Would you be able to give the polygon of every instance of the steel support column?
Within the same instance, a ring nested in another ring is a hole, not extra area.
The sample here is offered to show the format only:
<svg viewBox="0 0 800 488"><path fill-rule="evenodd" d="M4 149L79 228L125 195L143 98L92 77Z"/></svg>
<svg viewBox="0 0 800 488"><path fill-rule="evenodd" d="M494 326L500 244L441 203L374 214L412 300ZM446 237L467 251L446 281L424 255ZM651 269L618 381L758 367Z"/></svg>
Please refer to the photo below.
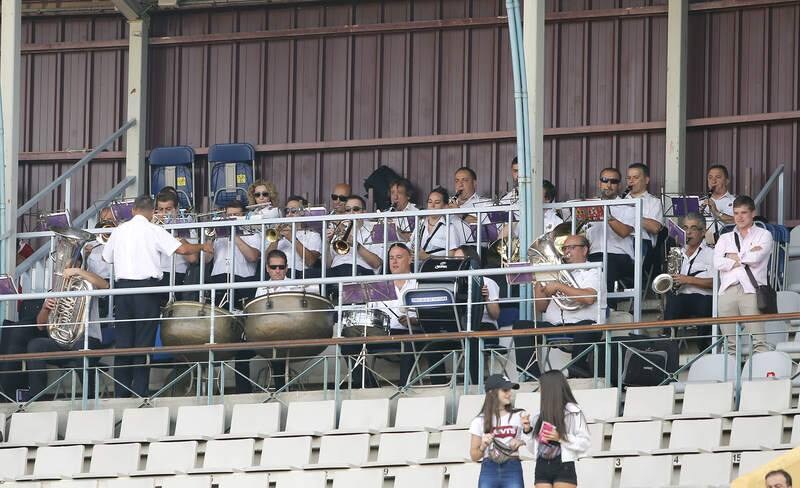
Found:
<svg viewBox="0 0 800 488"><path fill-rule="evenodd" d="M528 216L522 227L528 231L528 239L521 242L530 242L543 232L542 185L544 162L543 153L544 131L544 118L545 108L544 104L545 36L545 2L537 0L527 0L525 3L523 23L524 57L527 82L529 142L531 158L530 174L524 176L529 178L529 201L524 203L529 206L523 214ZM520 186L524 183L520 175Z"/></svg>
<svg viewBox="0 0 800 488"><path fill-rule="evenodd" d="M684 191L686 146L686 90L688 9L688 0L669 0L668 7L666 112L666 135L665 180L664 185L666 193L680 193Z"/></svg>
<svg viewBox="0 0 800 488"><path fill-rule="evenodd" d="M146 106L147 100L146 96L147 86L149 22L147 16L139 19L129 21L128 79L127 118L136 120L136 124L129 129L126 140L126 176L132 176L136 178L135 183L128 190L128 197L136 196L144 192L146 188L145 177L145 166Z"/></svg>

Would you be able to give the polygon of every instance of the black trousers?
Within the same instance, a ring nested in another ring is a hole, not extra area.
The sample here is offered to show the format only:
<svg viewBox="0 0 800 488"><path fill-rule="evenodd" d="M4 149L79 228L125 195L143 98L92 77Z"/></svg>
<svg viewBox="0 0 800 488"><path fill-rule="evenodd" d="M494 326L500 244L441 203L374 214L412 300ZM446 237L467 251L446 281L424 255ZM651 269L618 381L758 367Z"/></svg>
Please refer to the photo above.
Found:
<svg viewBox="0 0 800 488"><path fill-rule="evenodd" d="M29 316L22 318L20 324L7 320L3 321L2 339L0 343L0 354L4 355L11 354L25 353L30 342L36 338L47 338L47 333L34 325L35 319ZM0 371L5 373L0 375L0 389L10 398L15 398L16 390L29 387L27 374L21 371L23 364L19 361L2 361L0 365Z"/></svg>
<svg viewBox="0 0 800 488"><path fill-rule="evenodd" d="M45 389L47 380L47 373L44 369L48 363L64 367L76 367L82 364L82 359L55 359L50 361L40 360L28 360L27 366L29 370L28 374L30 393L31 397ZM38 337L33 339L27 344L27 353L40 353L60 351L64 349L49 337ZM82 386L87 389L91 398L94 392L94 373L90 371L87 384ZM100 348L101 342L95 338L90 337L88 342L90 350ZM72 347L72 350L78 350L82 349L84 345L84 341L82 339ZM90 366L96 365L97 361L96 357L90 360Z"/></svg>
<svg viewBox="0 0 800 488"><path fill-rule="evenodd" d="M118 321L115 327L116 348L147 347L154 346L157 327L157 319L160 314L160 294L132 294L117 296L115 302L115 317ZM147 396L149 392L149 368L145 366L135 366L145 363L145 356L116 356L115 361L115 369L114 376L117 382L128 387L136 394L143 397ZM118 279L115 283L115 288L136 288L157 286L161 281L154 278L142 280L132 280ZM132 393L117 383L114 388L116 397L131 397Z"/></svg>
<svg viewBox="0 0 800 488"><path fill-rule="evenodd" d="M165 272L159 284L161 286L170 286L171 277L171 273ZM183 285L185 277L185 273L175 273L174 285ZM167 292L159 295L160 299L160 304L162 307L165 306L169 299L169 293ZM176 296L175 299L180 301L180 297Z"/></svg>
<svg viewBox="0 0 800 488"><path fill-rule="evenodd" d="M632 286L634 275L634 262L632 258L625 254L617 254L607 253L606 284L608 292L614 292L614 286L617 281L622 281L627 286ZM593 253L588 255L588 262L603 262L603 253ZM609 300L610 305L615 300Z"/></svg>
<svg viewBox="0 0 800 488"><path fill-rule="evenodd" d="M713 299L712 295L705 295L697 293L677 294L668 293L666 299L666 303L664 311L664 320L669 320L695 318L712 317ZM711 326L697 326L698 335L710 336L711 332ZM705 347L711 343L711 338L707 337L699 340L700 347Z"/></svg>
<svg viewBox="0 0 800 488"><path fill-rule="evenodd" d="M541 371L541 365L538 366L534 365L529 366L534 352L534 336L514 336L515 350L515 354L518 367L522 370L533 376L537 376ZM592 346L583 344L586 343L599 342L602 338L602 332L582 332L571 334L564 334L572 339L572 342L580 345L571 346L571 354L573 358L579 356L583 351ZM535 325L533 321L520 320L515 322L512 326L513 330L524 330L538 328L544 328L559 327L563 325L594 325L594 321L588 320L567 324L554 324L547 322L539 321ZM579 367L585 367L588 363L585 359L575 365Z"/></svg>

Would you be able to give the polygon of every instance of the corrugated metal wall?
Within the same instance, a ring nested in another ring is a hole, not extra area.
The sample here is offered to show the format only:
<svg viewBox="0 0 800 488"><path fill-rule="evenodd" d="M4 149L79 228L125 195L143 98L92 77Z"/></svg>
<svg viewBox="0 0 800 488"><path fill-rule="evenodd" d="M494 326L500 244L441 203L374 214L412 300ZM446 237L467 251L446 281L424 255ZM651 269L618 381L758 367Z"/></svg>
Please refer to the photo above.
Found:
<svg viewBox="0 0 800 488"><path fill-rule="evenodd" d="M217 142L249 142L257 146L260 174L276 182L282 194L303 193L323 203L333 183L345 179L361 188L361 180L380 164L387 164L411 178L423 192L438 183L450 186L453 170L463 163L477 169L482 193L504 192L513 151L513 90L503 0L390 0L178 12L156 15L151 28L148 147L186 143L197 148L201 168L206 147ZM594 194L598 169L641 161L652 165L654 193L663 183L666 51L666 1L548 1L545 172L557 184L561 199ZM693 3L689 31L689 138L687 188L702 191L703 167L720 161L735 170L734 189L740 193L758 189L778 163L787 163L789 218L799 218L797 152L800 7L796 2L767 6L745 1L730 9L729 2ZM47 153L92 146L124 121L125 47L125 25L118 17L25 19L24 151ZM48 161L61 155L27 154L21 172L21 202L65 165ZM91 165L81 197L86 204L121 178L122 167L117 160L109 159ZM48 50L45 42L87 41L78 51Z"/></svg>

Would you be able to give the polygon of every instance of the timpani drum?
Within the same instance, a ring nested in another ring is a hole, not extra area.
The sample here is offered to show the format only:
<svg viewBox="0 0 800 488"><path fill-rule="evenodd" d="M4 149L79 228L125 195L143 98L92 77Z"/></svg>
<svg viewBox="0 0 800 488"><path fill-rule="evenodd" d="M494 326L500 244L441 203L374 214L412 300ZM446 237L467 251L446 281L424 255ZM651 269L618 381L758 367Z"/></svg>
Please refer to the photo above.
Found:
<svg viewBox="0 0 800 488"><path fill-rule="evenodd" d="M163 346L196 345L208 344L210 340L212 310L214 315L214 343L237 343L242 341L242 327L238 318L226 310L196 301L176 301L168 304L163 310L161 328L161 338ZM207 353L183 353L178 356L187 361L204 361L208 359ZM233 358L235 352L215 352L215 359L224 360Z"/></svg>

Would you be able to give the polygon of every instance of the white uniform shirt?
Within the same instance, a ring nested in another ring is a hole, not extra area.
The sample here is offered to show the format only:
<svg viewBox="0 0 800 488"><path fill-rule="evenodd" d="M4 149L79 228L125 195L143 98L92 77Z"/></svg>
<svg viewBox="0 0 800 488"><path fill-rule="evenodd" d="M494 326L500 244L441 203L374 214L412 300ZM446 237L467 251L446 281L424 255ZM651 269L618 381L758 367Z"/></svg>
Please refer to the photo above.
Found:
<svg viewBox="0 0 800 488"><path fill-rule="evenodd" d="M491 302L499 301L500 295L499 297L500 290L499 285L493 280L487 277L483 277L483 284L487 287L488 293L488 299L482 298L484 301ZM484 310L481 322L490 324L495 326L495 329L498 324L496 319L493 319L489 314L487 305L484 303Z"/></svg>
<svg viewBox="0 0 800 488"><path fill-rule="evenodd" d="M706 246L705 243L701 243L697 249L691 256L686 254L686 248L682 249L683 260L679 274L701 278L712 278L714 253L713 249ZM678 294L692 294L713 295L712 289L706 289L691 285L684 285L678 288Z"/></svg>
<svg viewBox="0 0 800 488"><path fill-rule="evenodd" d="M230 242L228 237L215 239L214 244L214 260L211 275L228 274L230 262L229 256ZM236 276L246 278L255 276L261 260L254 262L248 262L236 244L234 243L233 271ZM248 245L260 251L262 241L260 232L255 234L242 236L242 240Z"/></svg>
<svg viewBox="0 0 800 488"><path fill-rule="evenodd" d="M738 228L731 232L721 235L714 249L714 266L720 273L719 293L721 294L729 287L738 284L742 286L745 293L755 293L756 291L751 282L743 265L748 265L758 285L767 285L768 265L773 246L773 241L771 233L765 229L752 225L747 233L747 237L742 237ZM737 267L735 261L726 257L730 252L738 255L741 263ZM739 235L741 251L737 249L734 235ZM752 250L759 247L759 250Z"/></svg>
<svg viewBox="0 0 800 488"><path fill-rule="evenodd" d="M269 294L285 292L303 292L318 295L319 293L319 285L285 285L287 286L269 287L258 287L255 294L255 298Z"/></svg>
<svg viewBox="0 0 800 488"><path fill-rule="evenodd" d="M408 233L413 231L416 226L415 217L404 217L402 218L391 219L388 221L396 223L395 224L398 232ZM411 211L415 211L419 210L417 206L413 203L409 202L404 209L395 209L395 211L401 212Z"/></svg>
<svg viewBox="0 0 800 488"><path fill-rule="evenodd" d="M477 224L470 224L456 216L451 216L452 221L455 225L461 235L461 237L465 244L476 244L477 236ZM491 206L492 202L476 192L461 204L459 208L474 208ZM484 227L481 231L481 246L485 247L490 244ZM482 213L480 221L483 225L490 223L487 213ZM477 217L477 214L467 214L472 216ZM464 215L460 217L465 217L468 215Z"/></svg>
<svg viewBox="0 0 800 488"><path fill-rule="evenodd" d="M663 226L665 224L663 206L660 199L646 191L638 197L635 197L630 194L626 195L626 199L640 198L642 201L642 217L654 220L658 222ZM642 233L642 238L651 241L654 245L657 239L657 234L651 234L643 230Z"/></svg>
<svg viewBox="0 0 800 488"><path fill-rule="evenodd" d="M607 252L611 254L626 254L632 258L634 257L634 246L633 235L624 238L615 233L609 225L607 228L607 239L608 241ZM590 253L605 252L606 250L603 239L603 222L594 222L587 225L587 237L591 244ZM635 228L635 209L633 206L621 205L619 206L605 207L611 215L621 222ZM616 200L621 199L617 196Z"/></svg>
<svg viewBox="0 0 800 488"><path fill-rule="evenodd" d="M272 206L266 206L255 210L251 213L250 217L255 219L264 218L279 218L282 216L279 208Z"/></svg>
<svg viewBox="0 0 800 488"><path fill-rule="evenodd" d="M186 273L188 266L185 256L175 254L174 256L162 256L161 263L161 268L163 273L172 273L173 269L172 262L174 257L175 269L175 273ZM191 230L190 237L184 239L190 243L197 243L198 241L195 230Z"/></svg>
<svg viewBox="0 0 800 488"><path fill-rule="evenodd" d="M87 260L86 270L108 280L110 275L110 265L102 260L102 251L103 245L98 245L93 248ZM102 341L102 336L99 309L99 300L103 297L96 296L91 298L89 312L89 323L87 327L87 332L90 337Z"/></svg>
<svg viewBox="0 0 800 488"><path fill-rule="evenodd" d="M282 237L278 242L277 249L285 253L287 257L287 262L292 262L292 254L294 251L295 258L293 263L288 267L298 272L304 271L309 268L304 259L302 253L293 248L293 244L291 240ZM295 237L306 250L317 252L321 252L322 244L321 235L313 231L301 229L296 231Z"/></svg>
<svg viewBox="0 0 800 488"><path fill-rule="evenodd" d="M605 306L605 289L606 287L601 270L597 267L592 269L583 269L570 271L579 288L587 288L595 290L599 295L593 304L584 306L574 311L563 311L551 300L541 319L552 324L573 324L581 321L590 320L601 324L605 322L604 316L600 316L598 321L598 312L601 305Z"/></svg>
<svg viewBox="0 0 800 488"><path fill-rule="evenodd" d="M102 252L103 260L114 265L115 279L140 280L153 278L161 279L163 275L161 268L161 255L172 255L182 243L163 228L148 221L141 215L135 215L132 219L121 224L113 230L109 239Z"/></svg>
<svg viewBox="0 0 800 488"><path fill-rule="evenodd" d="M395 289L397 298L394 300L371 302L367 304L367 308L381 310L390 317L390 329L398 329L407 330L407 327L399 322L399 317L405 316L412 317L416 317L416 312L412 309L408 309L404 307L403 296L406 291L418 288L416 279L406 280L403 286L399 289L395 284Z"/></svg>
<svg viewBox="0 0 800 488"><path fill-rule="evenodd" d="M374 222L360 220L355 222L357 222L356 241L369 251L380 258L383 254L384 244L365 244L371 242L371 233L374 226ZM341 265L352 266L353 260L353 253L356 252L355 246L351 246L350 252L344 255L337 254L333 249L332 245L329 243L331 257L330 267L335 267ZM356 257L356 265L375 271L381 268L372 268L357 252Z"/></svg>
<svg viewBox="0 0 800 488"><path fill-rule="evenodd" d="M565 221L557 214L555 209L545 209L543 217L544 228L544 232L548 232L558 225Z"/></svg>
<svg viewBox="0 0 800 488"><path fill-rule="evenodd" d="M105 246L102 244L95 245L94 243L90 245L94 245L86 259L87 264L86 269L105 279L110 279L111 265L103 260L102 253Z"/></svg>
<svg viewBox="0 0 800 488"><path fill-rule="evenodd" d="M494 426L491 433L494 434L494 439L508 446L513 439L517 439L529 444L532 442L532 432L526 435L523 431L521 416L522 411L512 413L503 413L499 418L495 418L493 422ZM480 437L484 436L484 419L483 414L480 414L472 420L469 430L470 434ZM488 447L483 457L488 456ZM519 456L516 452L514 456Z"/></svg>
<svg viewBox="0 0 800 488"><path fill-rule="evenodd" d="M462 225L459 220L452 217L449 227L446 222L443 216L433 229L430 230L426 219L420 227L422 231L419 241L420 248L427 253L436 256L446 256L448 252L455 249L464 244L463 234L456 229Z"/></svg>
<svg viewBox="0 0 800 488"><path fill-rule="evenodd" d="M718 212L728 216L733 216L733 203L736 197L728 192L727 192L718 199L712 196ZM704 211L704 215L707 217L712 217L710 209L707 206Z"/></svg>

